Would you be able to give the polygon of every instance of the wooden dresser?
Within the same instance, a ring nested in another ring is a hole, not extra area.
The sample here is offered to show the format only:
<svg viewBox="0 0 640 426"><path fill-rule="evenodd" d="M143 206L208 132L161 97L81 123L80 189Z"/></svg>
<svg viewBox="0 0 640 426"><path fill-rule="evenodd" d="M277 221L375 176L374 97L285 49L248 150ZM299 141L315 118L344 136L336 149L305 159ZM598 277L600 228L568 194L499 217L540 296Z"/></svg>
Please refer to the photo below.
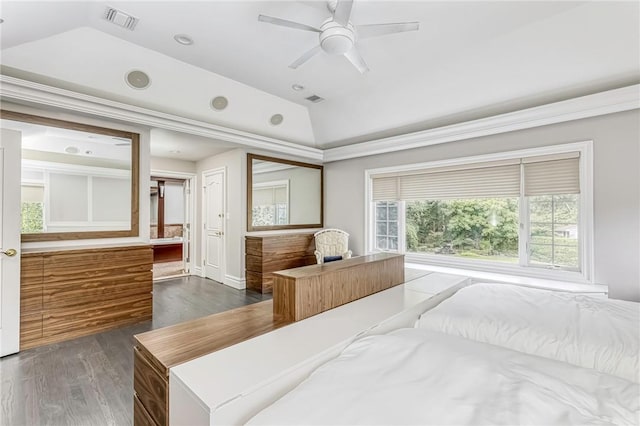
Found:
<svg viewBox="0 0 640 426"><path fill-rule="evenodd" d="M21 293L20 350L66 340L103 331L125 325L152 319L152 275L153 253L150 245L136 245L64 250L33 251L24 250L21 256Z"/></svg>
<svg viewBox="0 0 640 426"><path fill-rule="evenodd" d="M134 351L134 426L168 426L169 412L169 369L175 366L284 326L289 322L273 318L273 301L269 300L155 330L136 335Z"/></svg>
<svg viewBox="0 0 640 426"><path fill-rule="evenodd" d="M314 233L291 233L287 234L273 234L257 236L245 236L245 242L246 288L265 293L272 293L273 281L272 273L276 271L314 264L316 263L314 237Z"/></svg>

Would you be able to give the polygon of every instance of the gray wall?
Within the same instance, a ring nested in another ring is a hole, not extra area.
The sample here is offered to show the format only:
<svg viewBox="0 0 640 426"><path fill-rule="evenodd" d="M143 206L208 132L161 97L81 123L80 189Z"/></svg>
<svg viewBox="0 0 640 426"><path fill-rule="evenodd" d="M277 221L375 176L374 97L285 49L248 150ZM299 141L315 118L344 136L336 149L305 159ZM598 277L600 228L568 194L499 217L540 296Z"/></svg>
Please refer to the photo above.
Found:
<svg viewBox="0 0 640 426"><path fill-rule="evenodd" d="M611 298L640 301L640 112L636 110L502 134L431 146L416 149L325 164L325 226L344 229L351 234L350 245L354 252L360 254L364 252L364 173L366 169L439 160L589 140L594 140L594 168L595 280L599 283L608 284Z"/></svg>

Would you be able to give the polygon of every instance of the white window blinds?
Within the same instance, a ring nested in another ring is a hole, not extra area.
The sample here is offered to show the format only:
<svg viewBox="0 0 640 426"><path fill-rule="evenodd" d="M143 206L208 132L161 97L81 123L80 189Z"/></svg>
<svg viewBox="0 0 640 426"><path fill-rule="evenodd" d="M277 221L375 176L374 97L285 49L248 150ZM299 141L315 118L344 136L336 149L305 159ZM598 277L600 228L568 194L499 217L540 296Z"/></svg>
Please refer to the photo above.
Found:
<svg viewBox="0 0 640 426"><path fill-rule="evenodd" d="M525 195L560 194L579 193L579 154L576 152L556 155L532 157L445 167L433 168L372 176L372 195L373 201L448 199L464 199L504 197L519 197L521 189L521 176L524 177Z"/></svg>
<svg viewBox="0 0 640 426"><path fill-rule="evenodd" d="M253 191L252 200L252 204L255 206L259 206L279 204L286 204L288 199L288 195L287 186L265 186L267 187L258 188L254 187Z"/></svg>
<svg viewBox="0 0 640 426"><path fill-rule="evenodd" d="M478 163L464 166L444 167L413 171L406 174L399 174L395 176L382 176L373 178L373 201L394 200L454 199L471 198L482 198L518 196L520 191L520 172L519 159L513 160L485 163Z"/></svg>
<svg viewBox="0 0 640 426"><path fill-rule="evenodd" d="M528 196L562 194L576 194L580 193L579 169L579 153L575 152L565 154L549 156L533 157L523 159L524 174L524 195Z"/></svg>

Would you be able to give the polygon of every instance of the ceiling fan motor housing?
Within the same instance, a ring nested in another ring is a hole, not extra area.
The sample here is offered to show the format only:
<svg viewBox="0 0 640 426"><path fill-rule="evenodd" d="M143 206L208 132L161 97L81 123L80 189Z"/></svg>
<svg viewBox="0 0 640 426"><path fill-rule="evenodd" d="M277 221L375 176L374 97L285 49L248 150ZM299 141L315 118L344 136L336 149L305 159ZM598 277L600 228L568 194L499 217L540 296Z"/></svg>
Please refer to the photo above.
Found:
<svg viewBox="0 0 640 426"><path fill-rule="evenodd" d="M353 27L350 22L346 27L330 20L321 26L321 32L319 36L320 44L321 48L327 53L337 55L343 54L351 50L355 42L355 35Z"/></svg>

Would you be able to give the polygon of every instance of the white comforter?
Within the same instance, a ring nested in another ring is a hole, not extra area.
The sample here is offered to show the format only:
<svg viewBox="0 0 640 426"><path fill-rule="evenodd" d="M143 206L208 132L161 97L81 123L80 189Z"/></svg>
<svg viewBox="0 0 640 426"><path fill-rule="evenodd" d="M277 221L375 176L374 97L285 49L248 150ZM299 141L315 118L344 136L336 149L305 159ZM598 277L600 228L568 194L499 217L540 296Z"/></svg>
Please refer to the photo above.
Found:
<svg viewBox="0 0 640 426"><path fill-rule="evenodd" d="M338 357L319 368L295 389L251 419L249 424L327 425L332 424L436 424L441 425L528 424L547 425L590 424L637 424L640 420L640 385L584 368L458 337L420 329L401 329L387 335L369 336L353 343Z"/></svg>
<svg viewBox="0 0 640 426"><path fill-rule="evenodd" d="M474 284L460 290L456 294L433 309L424 313L419 320L416 327L442 332L497 345L540 356L563 361L583 367L591 368L635 382L640 384L640 304L631 302L500 284Z"/></svg>

